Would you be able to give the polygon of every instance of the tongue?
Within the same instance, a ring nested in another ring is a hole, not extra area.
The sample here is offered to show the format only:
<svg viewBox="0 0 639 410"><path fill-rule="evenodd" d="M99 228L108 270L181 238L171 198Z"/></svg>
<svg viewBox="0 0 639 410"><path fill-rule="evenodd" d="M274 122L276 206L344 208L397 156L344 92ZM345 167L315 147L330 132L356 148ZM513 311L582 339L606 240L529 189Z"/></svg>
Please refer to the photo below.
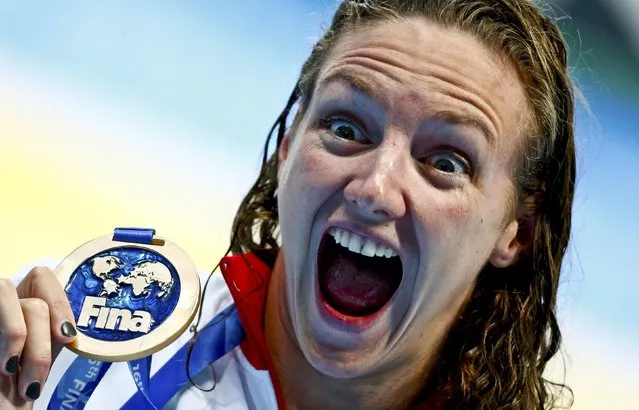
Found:
<svg viewBox="0 0 639 410"><path fill-rule="evenodd" d="M320 276L320 286L327 301L330 305L341 313L352 316L364 316L373 313L381 308L392 296L397 287L393 282L392 277L395 276L392 272L388 272L384 263L380 263L382 258L374 257L367 257L344 250L336 252Z"/></svg>

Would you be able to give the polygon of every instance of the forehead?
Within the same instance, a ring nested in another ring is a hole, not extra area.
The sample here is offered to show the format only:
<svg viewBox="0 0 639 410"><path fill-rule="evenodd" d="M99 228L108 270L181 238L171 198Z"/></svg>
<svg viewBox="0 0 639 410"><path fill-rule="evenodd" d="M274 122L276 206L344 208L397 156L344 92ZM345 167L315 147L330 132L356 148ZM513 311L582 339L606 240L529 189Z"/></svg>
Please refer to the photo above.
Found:
<svg viewBox="0 0 639 410"><path fill-rule="evenodd" d="M446 28L422 18L412 18L405 20L384 22L354 31L346 35L336 44L319 74L316 92L337 80L347 81L351 86L362 89L388 108L394 106L410 107L409 111L422 116L437 115L434 111L457 112L463 117L479 121L495 135L520 135L528 109L525 91L516 66L501 54L490 49L471 34L452 28Z"/></svg>

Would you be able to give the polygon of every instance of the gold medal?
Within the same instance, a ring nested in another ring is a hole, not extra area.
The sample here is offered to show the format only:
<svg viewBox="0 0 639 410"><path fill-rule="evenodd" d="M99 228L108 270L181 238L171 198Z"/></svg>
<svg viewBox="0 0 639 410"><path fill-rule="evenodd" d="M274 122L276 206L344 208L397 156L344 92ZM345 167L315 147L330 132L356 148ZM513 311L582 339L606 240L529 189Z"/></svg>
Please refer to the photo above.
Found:
<svg viewBox="0 0 639 410"><path fill-rule="evenodd" d="M175 340L187 329L199 307L200 301L200 283L196 268L186 253L175 244L156 236L154 230L139 228L117 228L114 234L98 238L79 247L64 259L54 272L63 285L75 317L78 331L77 342L67 347L77 354L100 361L112 362L133 360L148 356L160 350Z"/></svg>

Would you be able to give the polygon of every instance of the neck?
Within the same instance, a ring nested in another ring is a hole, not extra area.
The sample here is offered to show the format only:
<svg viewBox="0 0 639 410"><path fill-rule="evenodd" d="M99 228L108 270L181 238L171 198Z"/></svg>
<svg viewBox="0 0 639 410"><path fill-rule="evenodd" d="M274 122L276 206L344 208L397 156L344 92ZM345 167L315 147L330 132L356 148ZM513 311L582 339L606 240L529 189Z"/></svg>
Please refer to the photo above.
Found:
<svg viewBox="0 0 639 410"><path fill-rule="evenodd" d="M405 408L417 394L424 372L416 370L413 374L405 369L411 369L411 365L397 366L382 373L364 378L344 379L337 379L318 372L306 360L296 341L286 306L286 282L283 255L279 253L268 287L265 317L265 333L269 350L272 356L277 376L285 398L287 409L343 409L364 408L373 410L381 409Z"/></svg>

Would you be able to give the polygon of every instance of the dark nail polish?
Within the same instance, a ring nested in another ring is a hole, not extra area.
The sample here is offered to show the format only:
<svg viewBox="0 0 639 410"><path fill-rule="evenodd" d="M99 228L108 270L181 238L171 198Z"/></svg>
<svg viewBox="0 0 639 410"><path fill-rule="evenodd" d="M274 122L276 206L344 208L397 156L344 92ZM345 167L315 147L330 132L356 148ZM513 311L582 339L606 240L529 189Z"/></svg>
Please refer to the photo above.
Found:
<svg viewBox="0 0 639 410"><path fill-rule="evenodd" d="M26 392L26 396L30 399L35 401L35 400L39 398L40 394L41 386L40 382L33 382L27 387Z"/></svg>
<svg viewBox="0 0 639 410"><path fill-rule="evenodd" d="M19 369L19 362L20 360L18 355L15 355L10 358L6 361L5 368L8 373L13 374L17 373Z"/></svg>
<svg viewBox="0 0 639 410"><path fill-rule="evenodd" d="M61 330L62 334L66 337L74 337L78 334L75 328L69 321L64 321L61 327Z"/></svg>

